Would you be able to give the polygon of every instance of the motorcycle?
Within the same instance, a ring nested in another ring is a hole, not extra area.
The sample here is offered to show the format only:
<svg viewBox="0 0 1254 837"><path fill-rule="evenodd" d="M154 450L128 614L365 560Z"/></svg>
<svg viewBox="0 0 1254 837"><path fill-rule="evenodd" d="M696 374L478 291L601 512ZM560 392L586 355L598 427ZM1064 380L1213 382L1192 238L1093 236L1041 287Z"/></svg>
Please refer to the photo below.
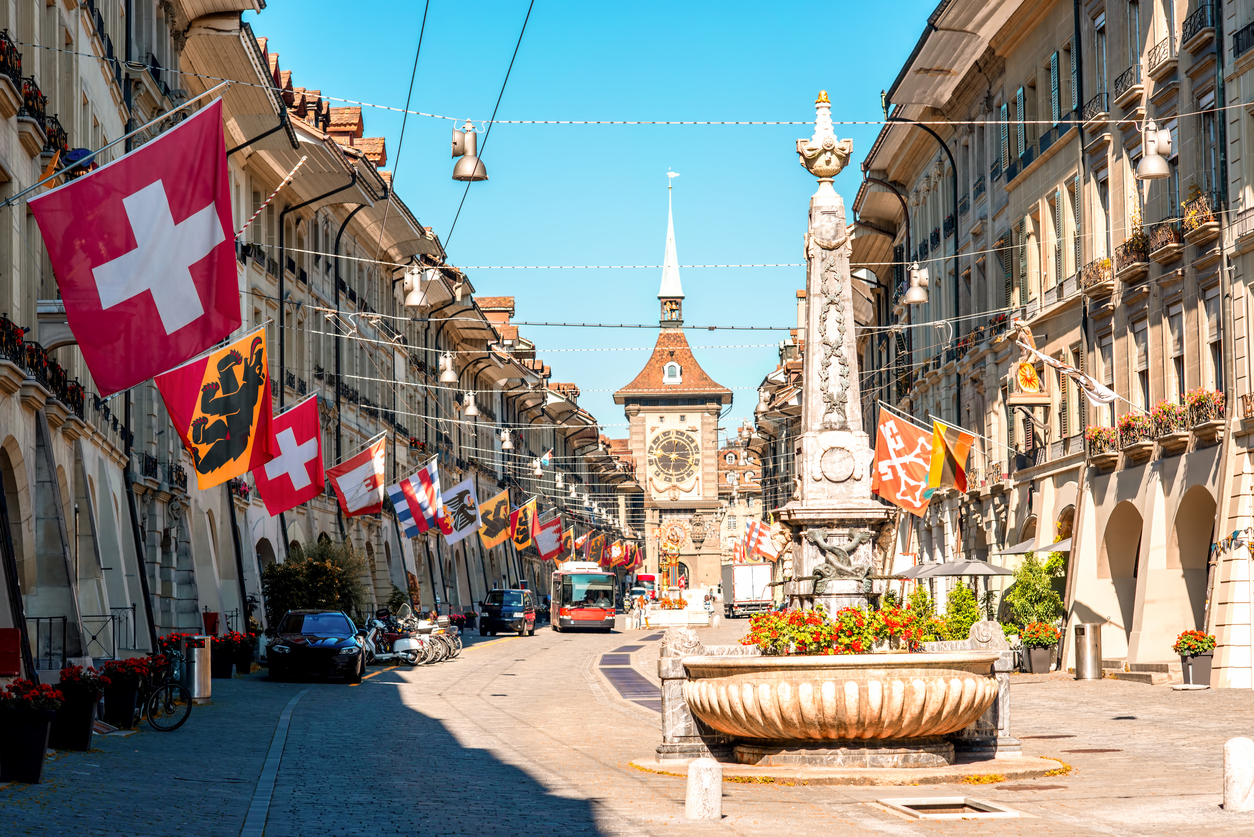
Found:
<svg viewBox="0 0 1254 837"><path fill-rule="evenodd" d="M380 611L359 634L363 640L367 663L400 661L412 666L419 664L426 656L422 641L401 625L393 622L390 614ZM388 624L381 620L378 616L383 616L388 619Z"/></svg>

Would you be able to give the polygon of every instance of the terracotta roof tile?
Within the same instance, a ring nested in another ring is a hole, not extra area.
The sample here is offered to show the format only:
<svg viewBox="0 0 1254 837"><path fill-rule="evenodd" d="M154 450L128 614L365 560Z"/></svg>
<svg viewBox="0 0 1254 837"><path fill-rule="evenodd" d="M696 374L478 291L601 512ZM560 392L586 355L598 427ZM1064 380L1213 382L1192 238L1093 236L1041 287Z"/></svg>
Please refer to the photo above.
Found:
<svg viewBox="0 0 1254 837"><path fill-rule="evenodd" d="M256 38L259 48L264 55L267 47L268 37L259 37Z"/></svg>
<svg viewBox="0 0 1254 837"><path fill-rule="evenodd" d="M493 310L507 310L512 316L515 311L515 298L511 296L497 296L493 297L476 297L476 301L482 311Z"/></svg>
<svg viewBox="0 0 1254 837"><path fill-rule="evenodd" d="M502 340L511 340L516 341L518 338L518 326L503 325L503 326L498 327Z"/></svg>
<svg viewBox="0 0 1254 837"><path fill-rule="evenodd" d="M330 107L329 111L330 117L329 131L336 133L348 133L354 138L362 138L364 127L362 117L362 109L358 107Z"/></svg>
<svg viewBox="0 0 1254 837"><path fill-rule="evenodd" d="M278 85L279 63L278 65L279 53L269 53L268 56L270 73L275 84Z"/></svg>
<svg viewBox="0 0 1254 837"><path fill-rule="evenodd" d="M731 391L711 379L698 363L689 346L684 332L677 331L662 331L659 335L652 354L644 368L633 381L614 394L615 401L621 403L625 396L653 394L664 394L679 397L690 394L708 394L720 396L720 400L731 401ZM677 362L681 368L682 383L668 385L663 382L664 365L672 361Z"/></svg>
<svg viewBox="0 0 1254 837"><path fill-rule="evenodd" d="M386 144L384 138L374 137L360 139L354 143L354 146L361 149L365 155L377 168L386 166L387 162Z"/></svg>

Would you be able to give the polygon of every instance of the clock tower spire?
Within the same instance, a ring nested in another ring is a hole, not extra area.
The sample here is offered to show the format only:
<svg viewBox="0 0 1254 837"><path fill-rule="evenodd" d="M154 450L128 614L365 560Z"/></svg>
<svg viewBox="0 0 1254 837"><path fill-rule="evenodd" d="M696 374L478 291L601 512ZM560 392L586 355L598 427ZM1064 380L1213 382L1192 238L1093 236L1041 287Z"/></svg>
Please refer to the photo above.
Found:
<svg viewBox="0 0 1254 837"><path fill-rule="evenodd" d="M665 329L682 326L682 304L684 296L681 283L674 231L672 201L673 180L678 174L668 170L668 223L662 279L658 295L661 309L660 326Z"/></svg>

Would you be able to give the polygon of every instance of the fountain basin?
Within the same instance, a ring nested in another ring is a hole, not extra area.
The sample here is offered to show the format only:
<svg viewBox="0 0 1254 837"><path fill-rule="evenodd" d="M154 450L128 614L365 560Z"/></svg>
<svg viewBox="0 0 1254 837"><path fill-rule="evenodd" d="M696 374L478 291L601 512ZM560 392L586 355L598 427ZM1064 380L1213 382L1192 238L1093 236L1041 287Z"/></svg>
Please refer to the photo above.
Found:
<svg viewBox="0 0 1254 837"><path fill-rule="evenodd" d="M943 653L899 653L821 656L691 656L681 659L687 676L682 688L691 713L713 729L737 738L776 741L850 741L874 739L895 740L941 736L963 729L982 716L999 694L992 664L1000 657L996 650Z"/></svg>

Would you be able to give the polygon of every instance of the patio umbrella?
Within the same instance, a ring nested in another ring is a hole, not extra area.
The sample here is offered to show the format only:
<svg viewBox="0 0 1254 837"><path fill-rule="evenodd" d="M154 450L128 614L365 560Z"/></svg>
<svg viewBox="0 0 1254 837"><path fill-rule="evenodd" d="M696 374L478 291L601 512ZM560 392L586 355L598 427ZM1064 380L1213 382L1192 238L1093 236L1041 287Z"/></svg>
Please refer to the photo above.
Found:
<svg viewBox="0 0 1254 837"><path fill-rule="evenodd" d="M1006 576L1013 575L1013 571L984 561L959 561L935 565L931 572L927 573L927 577L956 576Z"/></svg>
<svg viewBox="0 0 1254 837"><path fill-rule="evenodd" d="M927 563L913 566L901 572L893 574L893 577L900 579L917 579L932 576L938 568L945 565L934 563Z"/></svg>

